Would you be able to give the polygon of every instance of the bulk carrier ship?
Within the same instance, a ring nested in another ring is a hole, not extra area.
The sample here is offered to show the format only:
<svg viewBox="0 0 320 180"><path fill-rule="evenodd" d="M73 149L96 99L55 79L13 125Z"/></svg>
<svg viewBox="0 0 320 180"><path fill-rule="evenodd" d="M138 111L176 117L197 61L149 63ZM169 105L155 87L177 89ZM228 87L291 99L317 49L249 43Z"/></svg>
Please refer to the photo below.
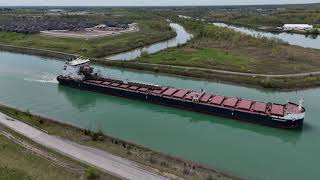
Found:
<svg viewBox="0 0 320 180"><path fill-rule="evenodd" d="M141 100L152 103L175 107L198 112L220 116L238 120L245 121L278 128L297 129L301 129L302 128L305 115L305 111L302 100L297 104L290 102L285 104L267 103L233 97L227 97L206 92L202 90L198 91L184 89L180 89L173 87L137 82L122 80L114 78L104 77L94 72L92 67L90 65L90 60L82 59L78 58L78 59L66 62L62 74L56 78L62 86L63 85L75 88L118 96L133 99Z"/></svg>

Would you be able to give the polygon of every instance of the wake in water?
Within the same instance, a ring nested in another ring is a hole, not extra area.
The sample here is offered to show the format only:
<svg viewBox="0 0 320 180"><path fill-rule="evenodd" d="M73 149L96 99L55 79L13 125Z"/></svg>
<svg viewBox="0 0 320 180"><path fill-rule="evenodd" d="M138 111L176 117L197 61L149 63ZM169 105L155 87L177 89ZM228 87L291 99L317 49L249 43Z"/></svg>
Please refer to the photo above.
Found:
<svg viewBox="0 0 320 180"><path fill-rule="evenodd" d="M35 75L31 78L24 78L25 81L37 82L46 83L53 83L58 84L58 82L56 78L56 75L47 73L44 73Z"/></svg>

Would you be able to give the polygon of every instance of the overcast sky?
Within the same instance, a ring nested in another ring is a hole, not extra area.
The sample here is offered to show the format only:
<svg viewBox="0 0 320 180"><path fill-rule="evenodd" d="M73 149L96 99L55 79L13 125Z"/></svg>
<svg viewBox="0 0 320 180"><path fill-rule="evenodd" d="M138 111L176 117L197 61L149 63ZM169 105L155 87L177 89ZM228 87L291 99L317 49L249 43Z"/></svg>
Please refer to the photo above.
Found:
<svg viewBox="0 0 320 180"><path fill-rule="evenodd" d="M264 4L287 4L310 3L320 3L320 0L0 0L0 6L164 6L187 5L243 5Z"/></svg>

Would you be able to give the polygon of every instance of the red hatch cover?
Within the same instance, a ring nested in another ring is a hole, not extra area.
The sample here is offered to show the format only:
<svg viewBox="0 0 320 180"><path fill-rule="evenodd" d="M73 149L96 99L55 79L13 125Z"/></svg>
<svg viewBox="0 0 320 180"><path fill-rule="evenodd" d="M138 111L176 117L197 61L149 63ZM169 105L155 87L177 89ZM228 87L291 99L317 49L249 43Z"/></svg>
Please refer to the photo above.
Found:
<svg viewBox="0 0 320 180"><path fill-rule="evenodd" d="M266 103L260 102L256 102L253 104L253 108L252 109L257 112L261 112L265 113L267 105Z"/></svg>
<svg viewBox="0 0 320 180"><path fill-rule="evenodd" d="M272 104L271 110L271 114L279 116L283 116L284 114L284 106L280 105Z"/></svg>
<svg viewBox="0 0 320 180"><path fill-rule="evenodd" d="M209 101L209 100L212 96L212 94L208 94L206 93L200 98L200 102L204 102L205 103Z"/></svg>
<svg viewBox="0 0 320 180"><path fill-rule="evenodd" d="M106 85L106 86L112 83L110 82L103 82L102 85Z"/></svg>
<svg viewBox="0 0 320 180"><path fill-rule="evenodd" d="M252 103L252 101L248 100L242 100L238 103L237 108L245 110L250 110Z"/></svg>
<svg viewBox="0 0 320 180"><path fill-rule="evenodd" d="M130 87L129 88L129 89L134 90L136 90L140 88L136 86L132 86Z"/></svg>
<svg viewBox="0 0 320 180"><path fill-rule="evenodd" d="M217 95L219 96L214 96L211 101L211 103L217 105L221 105L223 101L225 98L224 96L221 96Z"/></svg>
<svg viewBox="0 0 320 180"><path fill-rule="evenodd" d="M144 92L148 91L148 89L143 87L137 90L140 90L138 91Z"/></svg>
<svg viewBox="0 0 320 180"><path fill-rule="evenodd" d="M185 99L192 100L195 95L199 93L197 92L191 92L185 96Z"/></svg>
<svg viewBox="0 0 320 180"><path fill-rule="evenodd" d="M232 98L226 98L223 103L225 106L231 107L235 107L238 101L238 99L236 98L230 97Z"/></svg>
<svg viewBox="0 0 320 180"><path fill-rule="evenodd" d="M157 90L153 90L153 93L157 94L161 94L163 92L167 89L169 88L167 87L162 87L161 89Z"/></svg>
<svg viewBox="0 0 320 180"><path fill-rule="evenodd" d="M116 87L120 85L121 84L115 83L113 83L110 85Z"/></svg>
<svg viewBox="0 0 320 180"><path fill-rule="evenodd" d="M189 91L185 90L180 90L174 94L173 97L179 98L183 98Z"/></svg>
<svg viewBox="0 0 320 180"><path fill-rule="evenodd" d="M162 94L166 96L170 96L174 94L178 89L173 88L169 88L169 89L162 93Z"/></svg>
<svg viewBox="0 0 320 180"><path fill-rule="evenodd" d="M124 88L126 88L130 86L127 84L123 84L119 87Z"/></svg>

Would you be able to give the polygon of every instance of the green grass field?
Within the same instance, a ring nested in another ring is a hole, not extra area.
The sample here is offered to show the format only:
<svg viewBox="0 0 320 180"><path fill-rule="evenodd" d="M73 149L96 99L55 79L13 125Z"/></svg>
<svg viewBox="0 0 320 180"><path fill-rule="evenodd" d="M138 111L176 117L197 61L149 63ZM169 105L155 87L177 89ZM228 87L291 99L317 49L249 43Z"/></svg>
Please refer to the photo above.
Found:
<svg viewBox="0 0 320 180"><path fill-rule="evenodd" d="M33 154L29 151L12 142L5 137L1 136L0 137L0 180L8 180L31 179L29 180L38 179L53 179L51 180L58 179L79 179L81 175L67 171L62 168L54 166L54 165L42 158Z"/></svg>
<svg viewBox="0 0 320 180"><path fill-rule="evenodd" d="M184 21L180 20L180 23L184 25L195 37L191 42L184 46L168 49L152 55L145 55L136 61L141 62L155 64L161 64L182 66L199 67L203 68L225 70L239 72L245 72L271 74L286 74L306 72L316 71L320 71L320 50L303 48L296 46L291 46L279 41L272 39L252 37L226 28L209 25L200 22Z"/></svg>
<svg viewBox="0 0 320 180"><path fill-rule="evenodd" d="M165 51L165 52L152 55L146 55L138 61L146 63L163 64L167 64L179 66L199 67L201 68L224 69L227 65L229 69L234 69L240 71L245 71L249 69L254 60L248 57L244 56L236 56L226 52L220 51L216 49L205 49L207 48L202 49L182 48L175 48Z"/></svg>

